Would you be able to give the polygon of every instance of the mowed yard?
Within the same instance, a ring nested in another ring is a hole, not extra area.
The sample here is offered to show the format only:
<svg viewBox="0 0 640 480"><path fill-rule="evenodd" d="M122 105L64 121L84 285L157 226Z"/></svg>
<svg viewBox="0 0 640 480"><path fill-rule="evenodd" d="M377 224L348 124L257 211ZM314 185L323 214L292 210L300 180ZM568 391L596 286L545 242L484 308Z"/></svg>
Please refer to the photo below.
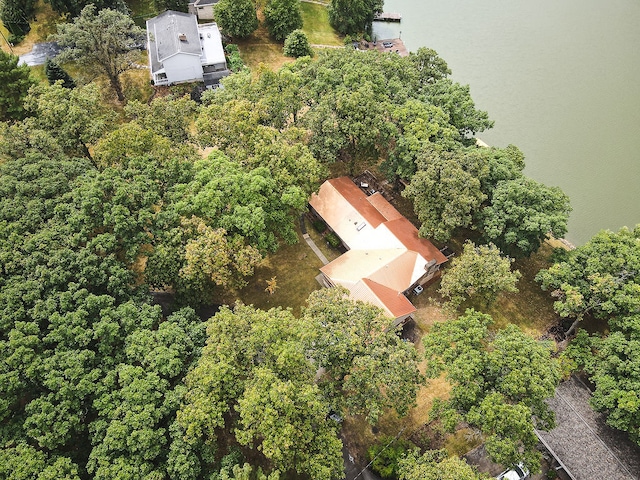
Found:
<svg viewBox="0 0 640 480"><path fill-rule="evenodd" d="M284 64L294 61L294 59L283 55L283 44L272 39L264 25L264 18L260 10L258 16L261 22L259 28L247 38L233 42L238 44L242 59L249 68L256 69L262 64L273 70L280 68ZM329 24L326 6L314 3L302 2L301 4L301 10L303 21L303 30L312 45L342 46L342 41Z"/></svg>

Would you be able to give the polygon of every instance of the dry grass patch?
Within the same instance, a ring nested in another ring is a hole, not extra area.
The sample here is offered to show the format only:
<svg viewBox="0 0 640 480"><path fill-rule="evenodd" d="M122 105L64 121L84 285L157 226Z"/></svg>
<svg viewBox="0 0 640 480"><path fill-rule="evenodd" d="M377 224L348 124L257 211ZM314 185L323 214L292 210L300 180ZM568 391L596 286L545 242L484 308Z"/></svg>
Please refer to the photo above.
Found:
<svg viewBox="0 0 640 480"><path fill-rule="evenodd" d="M379 423L375 426L371 426L364 417L360 416L346 418L343 425L342 438L349 451L359 462L366 463L367 449L383 437L388 436L394 437L402 431L401 438L410 440L423 449L440 447L434 444L434 438L431 431L425 436L425 426L429 424L429 415L434 399L439 398L448 399L450 387L446 380L442 377L428 381L428 385L424 386L419 390L416 401L416 406L410 410L407 416L401 417L391 410L381 417Z"/></svg>
<svg viewBox="0 0 640 480"><path fill-rule="evenodd" d="M245 64L252 70L256 70L263 64L273 71L277 70L285 64L296 60L289 57L285 57L283 53L283 44L277 42L271 38L264 23L264 18L260 10L258 16L260 23L258 29L245 39L239 39L233 42L238 45L241 57Z"/></svg>
<svg viewBox="0 0 640 480"><path fill-rule="evenodd" d="M450 455L454 455L461 457L473 449L480 445L483 441L482 437L469 428L464 428L459 430L458 430L453 434L447 436L444 446Z"/></svg>
<svg viewBox="0 0 640 480"><path fill-rule="evenodd" d="M282 245L277 252L266 257L261 266L257 268L248 285L241 290L232 298L225 299L225 303L233 303L237 298L245 304L252 304L257 307L265 310L274 307L292 308L294 314L298 316L310 293L321 288L315 278L319 273L319 268L322 264L303 239L302 235L298 232L299 243L292 245ZM272 295L266 291L267 283L275 276L277 287Z"/></svg>
<svg viewBox="0 0 640 480"><path fill-rule="evenodd" d="M36 43L46 42L50 34L56 33L56 25L64 19L54 11L49 4L41 0L37 3L36 10L36 20L31 22L31 29L24 39L18 45L14 45L12 49L14 55L21 55L30 52ZM11 51L8 45L2 40L1 49L7 52ZM9 33L2 24L0 30L6 39Z"/></svg>

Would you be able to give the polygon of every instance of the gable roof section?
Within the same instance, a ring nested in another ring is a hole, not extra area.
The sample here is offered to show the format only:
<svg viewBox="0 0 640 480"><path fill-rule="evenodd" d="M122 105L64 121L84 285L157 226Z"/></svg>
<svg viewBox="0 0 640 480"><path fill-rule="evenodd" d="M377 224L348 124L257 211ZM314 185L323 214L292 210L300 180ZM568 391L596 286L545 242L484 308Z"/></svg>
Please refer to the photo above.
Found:
<svg viewBox="0 0 640 480"><path fill-rule="evenodd" d="M387 314L394 318L402 317L411 314L417 310L413 305L403 294L369 279L364 278L353 288L351 292L354 297L360 300L364 300L383 309Z"/></svg>
<svg viewBox="0 0 640 480"><path fill-rule="evenodd" d="M438 265L445 263L447 260L446 256L429 241L419 237L419 233L415 226L408 219L402 217L385 222L385 225L408 250L414 251L421 255L427 261L435 259Z"/></svg>
<svg viewBox="0 0 640 480"><path fill-rule="evenodd" d="M361 279L372 275L381 270L387 270L385 268L405 253L405 250L397 248L395 249L361 250L356 249L350 250L320 269L322 273L326 275L334 281L348 288L358 283ZM384 273L377 276L384 277ZM400 283L396 280L395 284Z"/></svg>
<svg viewBox="0 0 640 480"><path fill-rule="evenodd" d="M171 10L167 10L159 15L147 20L147 31L149 54L152 64L152 71L156 71L162 67L162 62L170 57L179 53L201 56L201 47L196 16L189 14ZM180 40L180 34L184 34L187 40Z"/></svg>
<svg viewBox="0 0 640 480"><path fill-rule="evenodd" d="M318 194L312 195L309 203L315 210L350 249L403 248L417 252L428 262L435 259L438 265L445 263L447 259L430 241L419 237L417 228L400 213L379 193L368 196L357 187L349 177L339 177L327 181L321 186Z"/></svg>

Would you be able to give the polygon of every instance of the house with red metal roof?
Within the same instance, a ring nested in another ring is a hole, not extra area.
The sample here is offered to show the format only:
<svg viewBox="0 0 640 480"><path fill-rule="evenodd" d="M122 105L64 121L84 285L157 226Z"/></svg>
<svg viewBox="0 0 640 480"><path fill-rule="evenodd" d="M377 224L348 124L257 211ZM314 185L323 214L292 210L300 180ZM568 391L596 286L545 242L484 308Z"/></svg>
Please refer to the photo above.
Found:
<svg viewBox="0 0 640 480"><path fill-rule="evenodd" d="M405 321L416 309L406 296L418 285L422 285L439 275L441 266L448 260L430 241L419 237L417 228L401 214L378 192L368 195L347 176L328 180L320 188L318 193L313 195L309 203L313 210L340 239L348 251L320 269L325 286L341 285L348 289L353 299L369 302L381 308L398 323Z"/></svg>

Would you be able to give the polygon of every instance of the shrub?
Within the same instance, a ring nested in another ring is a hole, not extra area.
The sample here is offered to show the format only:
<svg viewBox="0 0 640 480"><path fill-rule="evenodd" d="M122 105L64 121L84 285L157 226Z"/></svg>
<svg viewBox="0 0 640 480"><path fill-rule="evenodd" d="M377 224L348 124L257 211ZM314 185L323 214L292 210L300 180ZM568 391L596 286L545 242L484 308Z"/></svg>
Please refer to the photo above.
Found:
<svg viewBox="0 0 640 480"><path fill-rule="evenodd" d="M233 44L228 44L225 49L227 56L227 61L228 67L232 72L237 72L243 69L245 65L242 59L237 45Z"/></svg>
<svg viewBox="0 0 640 480"><path fill-rule="evenodd" d="M313 56L313 51L306 35L302 30L298 29L292 32L286 37L283 50L285 55L296 58L306 56Z"/></svg>
<svg viewBox="0 0 640 480"><path fill-rule="evenodd" d="M331 247L336 248L337 248L341 245L341 241L340 240L335 233L331 232L325 236L325 238Z"/></svg>
<svg viewBox="0 0 640 480"><path fill-rule="evenodd" d="M312 222L312 225L317 232L322 233L326 230L326 223L319 219L317 219Z"/></svg>
<svg viewBox="0 0 640 480"><path fill-rule="evenodd" d="M373 460L372 469L384 479L393 479L398 478L398 461L406 456L409 451L417 448L413 443L407 440L399 439L395 439L389 436L382 436L379 441L370 447L367 451L369 460Z"/></svg>

